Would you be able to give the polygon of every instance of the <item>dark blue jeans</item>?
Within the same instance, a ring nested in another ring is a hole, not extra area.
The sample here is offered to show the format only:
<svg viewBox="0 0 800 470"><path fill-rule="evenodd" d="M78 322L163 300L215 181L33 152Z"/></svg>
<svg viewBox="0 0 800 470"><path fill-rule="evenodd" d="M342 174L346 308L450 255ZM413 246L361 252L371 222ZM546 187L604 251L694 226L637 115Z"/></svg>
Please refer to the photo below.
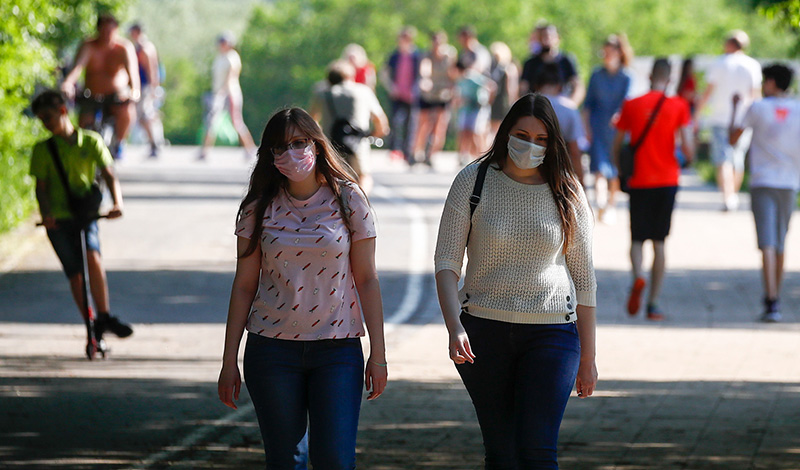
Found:
<svg viewBox="0 0 800 470"><path fill-rule="evenodd" d="M461 321L467 333L476 358L473 364L466 363L456 366L475 407L484 442L486 470L511 470L558 469L557 450L558 433L568 399L576 378L581 353L576 323L546 325L509 323L478 318L462 311Z"/></svg>
<svg viewBox="0 0 800 470"><path fill-rule="evenodd" d="M388 145L390 150L398 150L402 152L408 163L413 163L413 149L415 142L419 110L417 106L412 104L397 100L392 100L391 105L391 117L390 119L391 131L388 138Z"/></svg>
<svg viewBox="0 0 800 470"><path fill-rule="evenodd" d="M363 383L364 360L359 338L312 341L299 341L272 339L249 333L244 358L244 375L247 388L255 408L265 448L267 470L294 470L301 468L305 450L304 437L308 426L308 451L311 463L315 470L351 470L355 468L355 446Z"/></svg>

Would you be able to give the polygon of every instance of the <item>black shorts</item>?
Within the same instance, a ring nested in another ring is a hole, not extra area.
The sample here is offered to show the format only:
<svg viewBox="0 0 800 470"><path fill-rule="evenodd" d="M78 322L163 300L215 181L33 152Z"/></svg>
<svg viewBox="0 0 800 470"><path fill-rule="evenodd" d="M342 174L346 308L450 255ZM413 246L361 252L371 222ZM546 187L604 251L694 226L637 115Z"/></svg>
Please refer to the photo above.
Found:
<svg viewBox="0 0 800 470"><path fill-rule="evenodd" d="M445 109L449 104L449 102L439 101L427 101L421 98L420 97L419 104L421 109Z"/></svg>
<svg viewBox="0 0 800 470"><path fill-rule="evenodd" d="M643 241L648 240L663 241L669 233L675 198L678 188L674 187L666 187L639 189L629 189L629 197L631 236L632 241Z"/></svg>
<svg viewBox="0 0 800 470"><path fill-rule="evenodd" d="M124 100L116 93L106 95L94 94L87 90L76 95L76 102L79 108L79 114L87 114L96 115L101 112L105 115L110 115L113 106L117 106L126 105L131 102L129 99Z"/></svg>

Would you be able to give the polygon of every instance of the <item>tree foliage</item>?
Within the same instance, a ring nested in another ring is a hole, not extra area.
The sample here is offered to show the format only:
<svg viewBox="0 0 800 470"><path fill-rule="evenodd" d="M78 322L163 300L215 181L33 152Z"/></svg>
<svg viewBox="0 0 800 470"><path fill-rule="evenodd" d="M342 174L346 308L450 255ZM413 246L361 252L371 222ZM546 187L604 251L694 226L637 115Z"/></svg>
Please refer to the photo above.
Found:
<svg viewBox="0 0 800 470"><path fill-rule="evenodd" d="M800 0L753 0L754 5L759 12L763 15L776 23L793 34L795 40L794 51L795 55L800 54Z"/></svg>
<svg viewBox="0 0 800 470"><path fill-rule="evenodd" d="M363 46L379 69L394 48L396 32L405 24L415 25L420 32L416 41L421 48L429 47L428 32L444 29L454 44L459 26L470 24L476 27L480 41L487 45L494 41L507 42L519 62L527 57L529 34L534 24L543 18L559 26L563 49L576 55L584 79L599 62L598 51L603 40L611 32L625 31L638 55L719 54L725 32L735 28L745 28L751 36L754 55L764 57L785 57L792 41L774 31L768 21L754 13L748 0L672 0L576 0L568 2L503 0L440 0L433 2L426 0L277 0L256 5L239 45L243 60L242 84L246 100L244 109L245 119L253 129L261 129L274 109L289 105L308 106L313 84L324 78L324 69L330 61L338 57L346 44L356 42Z"/></svg>

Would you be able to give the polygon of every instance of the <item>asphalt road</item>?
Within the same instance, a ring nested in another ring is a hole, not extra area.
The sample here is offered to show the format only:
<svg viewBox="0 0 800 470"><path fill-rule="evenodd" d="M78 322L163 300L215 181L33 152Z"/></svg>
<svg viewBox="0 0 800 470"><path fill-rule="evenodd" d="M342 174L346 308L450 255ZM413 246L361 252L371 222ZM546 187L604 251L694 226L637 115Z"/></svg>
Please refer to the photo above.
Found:
<svg viewBox="0 0 800 470"><path fill-rule="evenodd" d="M263 467L263 452L255 419L245 391L237 413L226 408L215 398L225 318L234 265L234 222L237 206L246 187L249 165L239 149L216 149L206 163L195 162L196 148L172 148L156 161L144 159L145 149L133 149L118 167L126 202L124 219L101 222L101 233L114 313L134 323L137 332L128 340L109 339L112 352L108 360L89 363L82 357L85 334L58 263L42 230L31 224L0 238L0 468L131 468L230 469ZM689 173L684 176L667 248L667 272L661 302L668 319L657 325L623 312L629 284L627 213L623 196L617 225L595 225L594 257L598 281L598 364L601 380L595 398L570 401L561 432L561 467L574 470L699 469L800 469L800 361L796 361L800 331L800 219L796 215L789 231L783 299L785 323L773 325L758 324L761 287L752 217L747 210L722 214L718 194ZM420 167L410 170L377 154L376 189L370 197L379 221L378 260L386 316L390 383L381 399L362 405L358 450L359 467L371 470L481 469L481 438L469 399L446 355L446 336L437 307L432 276L432 253L442 204L457 166L451 154L435 162L435 172Z"/></svg>

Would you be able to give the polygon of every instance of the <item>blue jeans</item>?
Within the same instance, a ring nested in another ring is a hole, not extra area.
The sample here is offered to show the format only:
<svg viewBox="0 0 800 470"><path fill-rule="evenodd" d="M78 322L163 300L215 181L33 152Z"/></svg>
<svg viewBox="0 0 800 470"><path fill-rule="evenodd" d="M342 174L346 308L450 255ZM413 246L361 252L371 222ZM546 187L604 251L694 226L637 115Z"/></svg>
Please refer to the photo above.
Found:
<svg viewBox="0 0 800 470"><path fill-rule="evenodd" d="M580 348L576 324L517 324L477 318L463 311L460 317L476 357L473 364L466 363L456 366L475 407L484 442L486 470L558 469L557 450L558 433L568 399L576 379L579 364Z"/></svg>
<svg viewBox="0 0 800 470"><path fill-rule="evenodd" d="M244 358L244 375L247 388L255 408L265 448L267 470L297 470L304 458L304 437L308 426L308 448L310 461L315 470L351 470L355 468L355 446L362 393L364 361L359 338L312 341L299 341L272 339L249 333Z"/></svg>

